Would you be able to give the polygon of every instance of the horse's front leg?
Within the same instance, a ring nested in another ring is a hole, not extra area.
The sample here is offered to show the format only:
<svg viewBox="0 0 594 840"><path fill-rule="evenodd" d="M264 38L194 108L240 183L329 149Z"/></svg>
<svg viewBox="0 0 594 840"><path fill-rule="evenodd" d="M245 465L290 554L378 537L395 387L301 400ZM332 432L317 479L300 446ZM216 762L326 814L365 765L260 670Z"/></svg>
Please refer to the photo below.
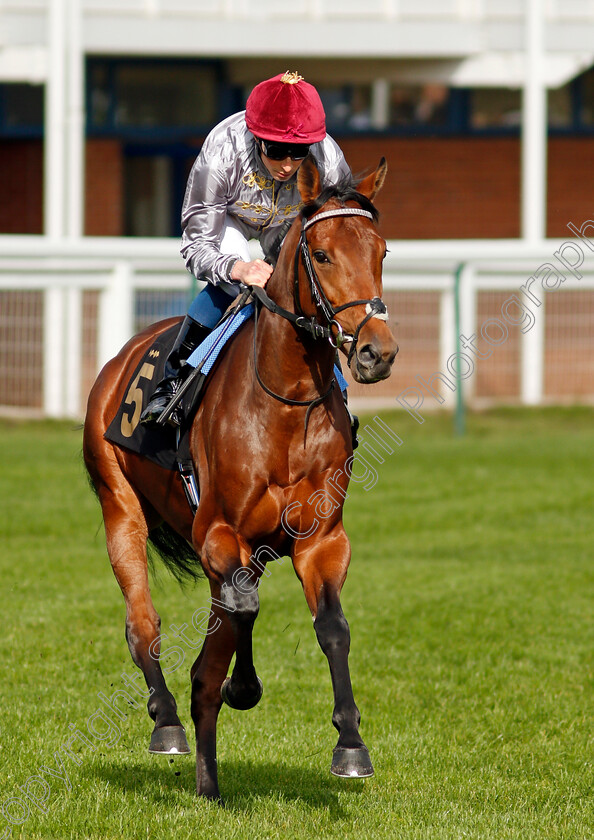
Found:
<svg viewBox="0 0 594 840"><path fill-rule="evenodd" d="M208 798L219 799L216 759L216 723L223 700L234 709L249 709L256 705L262 695L262 684L255 671L252 650L252 629L259 610L258 574L245 569L249 559L249 551L232 529L220 522L209 527L202 549L202 561L211 582L212 608L208 631L203 648L191 671L192 683L192 717L195 725L197 752L197 793ZM227 670L234 652L236 656L232 676L227 678Z"/></svg>
<svg viewBox="0 0 594 840"><path fill-rule="evenodd" d="M192 691L191 712L196 734L196 785L198 795L220 801L216 754L216 732L218 715L222 705L221 688L235 649L235 641L234 634L227 616L221 606L220 587L211 580L212 605L206 638L201 651L191 670Z"/></svg>
<svg viewBox="0 0 594 840"><path fill-rule="evenodd" d="M252 644L254 623L259 611L259 599L257 589L258 578L251 575L242 581L226 581L221 587L221 602L232 626L235 638L236 654L235 665L231 676L224 681L221 687L221 696L225 703L235 709L244 710L253 708L260 701L263 691L263 686L255 671Z"/></svg>
<svg viewBox="0 0 594 840"><path fill-rule="evenodd" d="M232 528L220 520L209 527L202 549L203 565L209 577L219 588L219 602L230 623L234 633L236 658L232 676L222 684L221 692L223 700L233 708L245 710L254 707L262 696L262 684L255 672L252 649L252 630L259 611L258 583L261 572L250 566L250 551L248 546Z"/></svg>
<svg viewBox="0 0 594 840"><path fill-rule="evenodd" d="M306 599L314 620L314 627L319 644L328 661L334 694L333 724L339 733L338 741L333 753L331 772L336 776L359 778L373 775L373 768L368 751L359 733L360 715L354 699L348 662L350 646L350 631L340 603L340 593L345 580L350 558L350 544L341 524L327 535L309 540L297 540L293 555L293 561L296 572L302 583Z"/></svg>

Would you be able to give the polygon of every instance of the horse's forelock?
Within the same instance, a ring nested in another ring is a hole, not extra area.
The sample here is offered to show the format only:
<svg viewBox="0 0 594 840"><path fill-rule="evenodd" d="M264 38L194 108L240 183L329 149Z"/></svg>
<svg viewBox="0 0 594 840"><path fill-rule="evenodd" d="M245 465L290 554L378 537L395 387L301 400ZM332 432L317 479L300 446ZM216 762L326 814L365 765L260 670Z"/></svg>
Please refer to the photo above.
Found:
<svg viewBox="0 0 594 840"><path fill-rule="evenodd" d="M375 222L379 220L379 211L368 197L358 192L355 184L351 181L344 181L336 185L325 187L315 200L306 204L301 211L301 217L308 219L331 199L336 197L343 205L350 201L355 201L365 210L371 213Z"/></svg>

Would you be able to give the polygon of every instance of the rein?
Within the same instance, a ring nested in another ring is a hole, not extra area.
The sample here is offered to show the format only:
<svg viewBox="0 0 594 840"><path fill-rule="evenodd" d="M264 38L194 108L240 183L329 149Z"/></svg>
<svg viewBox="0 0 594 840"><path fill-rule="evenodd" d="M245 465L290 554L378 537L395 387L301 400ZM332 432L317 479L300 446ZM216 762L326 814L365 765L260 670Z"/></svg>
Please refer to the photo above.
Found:
<svg viewBox="0 0 594 840"><path fill-rule="evenodd" d="M310 400L300 401L287 398L269 389L262 380L258 369L256 347L258 316L261 306L291 322L297 327L306 331L315 339L326 338L333 347L338 348L347 343L351 343L347 361L349 365L355 352L360 332L364 325L374 316L387 321L387 308L379 297L357 300L335 307L329 301L318 279L310 256L306 233L307 229L319 221L340 216L361 216L373 220L372 213L361 208L343 208L321 212L308 220L302 219L299 245L296 250L294 264L294 295L295 307L299 310L296 314L276 304L261 287L251 287L252 294L260 305L256 307L253 339L255 376L259 384L266 393L284 404L308 407L305 422L306 429L311 410L322 402L332 393L335 383L334 376L326 393ZM301 310L299 302L299 260L300 256L310 286L310 290L314 301L326 320L326 325L318 323L315 316L307 317ZM366 315L357 326L353 335L345 334L341 325L336 319L336 314L358 305L366 305ZM334 340L333 327L337 328L338 332Z"/></svg>
<svg viewBox="0 0 594 840"><path fill-rule="evenodd" d="M263 381L258 370L257 359L257 337L258 319L260 308L256 307L254 315L253 347L254 365L254 369L257 381L263 390L270 396L287 405L307 407L305 422L305 428L307 428L309 417L312 410L318 405L325 401L332 392L334 388L336 380L333 376L330 385L327 391L323 394L310 400L297 400L288 398L278 394L270 389Z"/></svg>

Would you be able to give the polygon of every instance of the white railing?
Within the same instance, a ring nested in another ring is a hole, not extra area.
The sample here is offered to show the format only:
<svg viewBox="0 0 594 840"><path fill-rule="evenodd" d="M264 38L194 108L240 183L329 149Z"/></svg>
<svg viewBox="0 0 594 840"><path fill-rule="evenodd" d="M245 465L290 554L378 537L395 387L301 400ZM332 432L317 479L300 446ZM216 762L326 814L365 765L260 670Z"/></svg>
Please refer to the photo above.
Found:
<svg viewBox="0 0 594 840"><path fill-rule="evenodd" d="M390 242L384 273L385 297L401 348L391 380L369 388L353 385L351 392L355 398L371 397L385 402L400 399L404 408L419 400L435 406L452 406L461 388L467 401L510 399L526 404L569 399L594 400L594 245L586 240L548 240L530 247L518 240L504 241ZM140 328L163 317L185 312L191 284L179 254L178 240L89 238L59 242L37 237L1 237L0 246L0 403L5 408L28 408L50 417L81 417L89 387L100 368ZM31 382L23 397L16 385ZM25 300L34 300L36 306L27 308ZM579 384L571 383L579 370Z"/></svg>
<svg viewBox="0 0 594 840"><path fill-rule="evenodd" d="M82 361L85 354L94 362L94 375L133 334L137 326L135 322L135 298L140 290L164 290L170 294L189 290L189 279L179 255L179 243L175 240L106 238L88 238L76 240L53 240L42 237L9 237L0 238L0 290L27 293L41 293L43 297L43 340L42 344L43 376L43 395L40 402L44 414L51 417L80 416L85 397L82 375ZM84 294L93 292L97 295L96 308L95 346L84 348L85 328L83 321ZM3 311L0 315L0 328L8 313ZM7 301L5 306L18 303Z"/></svg>

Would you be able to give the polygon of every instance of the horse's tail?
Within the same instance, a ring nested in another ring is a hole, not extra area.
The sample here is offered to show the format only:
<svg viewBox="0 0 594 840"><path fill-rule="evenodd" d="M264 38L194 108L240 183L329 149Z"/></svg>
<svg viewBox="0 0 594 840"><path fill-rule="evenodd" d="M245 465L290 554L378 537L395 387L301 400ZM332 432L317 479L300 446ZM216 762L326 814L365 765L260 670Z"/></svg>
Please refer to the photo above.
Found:
<svg viewBox="0 0 594 840"><path fill-rule="evenodd" d="M181 583L199 579L204 575L198 556L190 544L167 523L163 521L159 526L151 531L148 538L149 560L154 570L154 554L158 555L170 573Z"/></svg>

